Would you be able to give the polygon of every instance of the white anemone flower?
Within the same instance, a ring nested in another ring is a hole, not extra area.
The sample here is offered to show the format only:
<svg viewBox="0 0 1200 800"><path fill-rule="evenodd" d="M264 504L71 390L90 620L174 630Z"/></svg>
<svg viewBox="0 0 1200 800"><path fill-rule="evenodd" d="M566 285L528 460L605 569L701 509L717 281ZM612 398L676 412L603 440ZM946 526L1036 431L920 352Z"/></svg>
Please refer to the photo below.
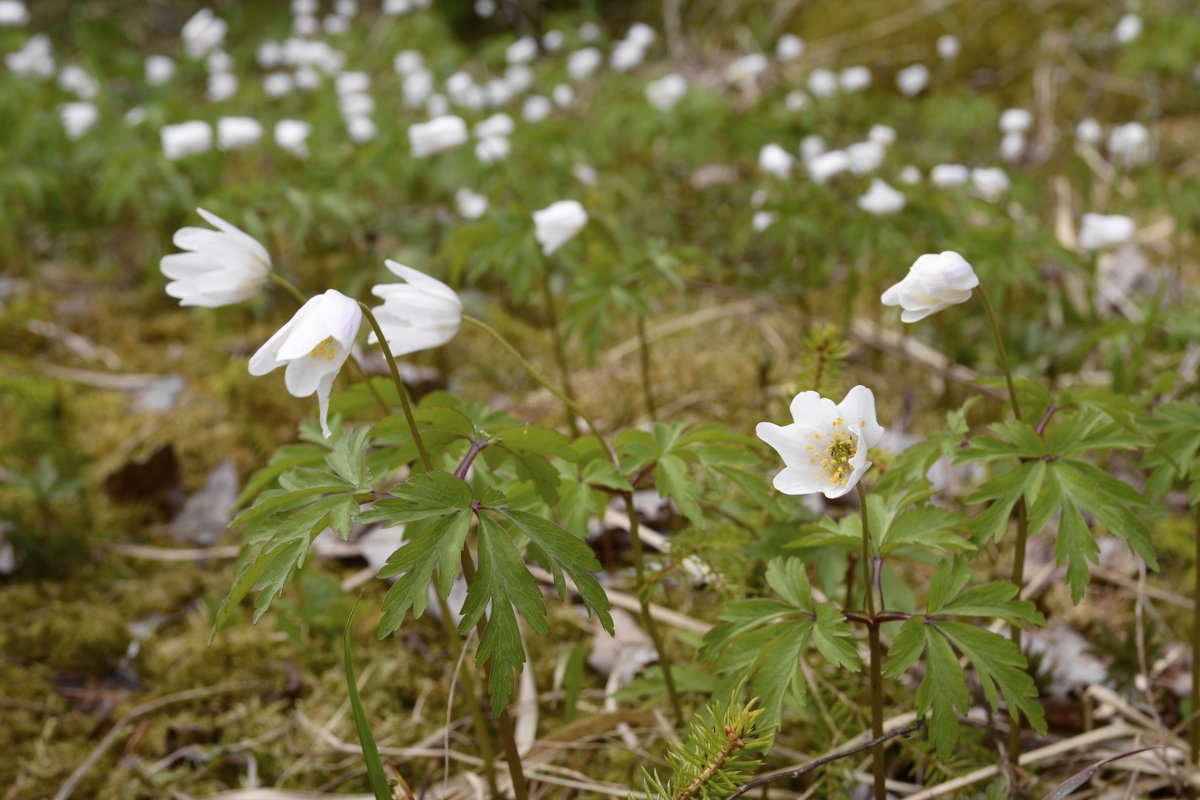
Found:
<svg viewBox="0 0 1200 800"><path fill-rule="evenodd" d="M556 202L545 208L531 213L535 228L535 238L541 246L544 255L550 255L575 236L587 225L588 217L585 208L577 200L565 200Z"/></svg>
<svg viewBox="0 0 1200 800"><path fill-rule="evenodd" d="M853 490L872 464L867 459L869 449L877 445L885 430L877 423L873 393L865 386L859 385L852 388L840 404L811 391L801 392L793 399L790 409L794 422L785 426L763 421L756 426L756 435L779 453L786 467L773 478L773 486L783 494L798 495L820 492L830 499L840 497Z"/></svg>
<svg viewBox="0 0 1200 800"><path fill-rule="evenodd" d="M1080 247L1087 251L1102 249L1129 242L1132 238L1135 230L1135 225L1132 219L1123 215L1105 215L1094 213L1085 213L1082 218L1079 240Z"/></svg>
<svg viewBox="0 0 1200 800"><path fill-rule="evenodd" d="M903 194L882 180L877 178L872 181L867 193L860 197L857 202L859 208L877 216L884 216L897 213L905 207L905 198Z"/></svg>
<svg viewBox="0 0 1200 800"><path fill-rule="evenodd" d="M467 141L468 135L465 121L460 117L453 115L443 115L424 123L413 124L407 129L413 156L419 158L438 153L458 147Z"/></svg>
<svg viewBox="0 0 1200 800"><path fill-rule="evenodd" d="M918 63L909 66L899 71L896 76L896 84L901 93L908 97L912 97L923 91L929 83L930 77L930 70L923 64Z"/></svg>
<svg viewBox="0 0 1200 800"><path fill-rule="evenodd" d="M802 39L793 34L787 33L779 38L776 43L775 54L777 59L781 61L792 61L802 56L805 50L805 45Z"/></svg>
<svg viewBox="0 0 1200 800"><path fill-rule="evenodd" d="M200 216L217 230L187 226L177 231L172 239L175 246L189 252L166 255L160 261L160 271L172 281L166 285L166 294L180 300L180 306L218 307L243 301L256 294L267 280L272 267L269 253L261 243L238 228L204 209L197 209Z"/></svg>
<svg viewBox="0 0 1200 800"><path fill-rule="evenodd" d="M212 147L213 133L211 126L206 122L197 120L171 125L165 125L159 130L165 156L172 160L209 151Z"/></svg>
<svg viewBox="0 0 1200 800"><path fill-rule="evenodd" d="M961 46L959 39L953 35L945 34L938 38L936 44L936 48L939 55L943 60L948 61L955 59L960 52Z"/></svg>
<svg viewBox="0 0 1200 800"><path fill-rule="evenodd" d="M336 375L348 357L361 324L362 312L355 300L332 289L307 301L249 360L249 373L255 376L264 375L281 366L286 366L285 383L288 393L296 397L306 397L316 393L318 397L321 428L326 439L332 435L327 422L329 398Z"/></svg>
<svg viewBox="0 0 1200 800"><path fill-rule="evenodd" d="M384 305L372 310L394 355L399 356L444 345L455 336L461 323L462 304L457 294L446 284L417 270L388 259L385 266L406 282L373 286L371 292L384 300ZM368 342L373 345L379 340L373 330L369 335Z"/></svg>
<svg viewBox="0 0 1200 800"><path fill-rule="evenodd" d="M760 151L758 159L759 170L779 178L787 178L792 170L796 158L776 143L771 143L764 146Z"/></svg>
<svg viewBox="0 0 1200 800"><path fill-rule="evenodd" d="M904 279L884 292L881 299L884 305L902 307L901 320L906 323L912 323L951 306L968 300L979 281L970 264L957 252L945 251L939 254L926 254L918 258Z"/></svg>

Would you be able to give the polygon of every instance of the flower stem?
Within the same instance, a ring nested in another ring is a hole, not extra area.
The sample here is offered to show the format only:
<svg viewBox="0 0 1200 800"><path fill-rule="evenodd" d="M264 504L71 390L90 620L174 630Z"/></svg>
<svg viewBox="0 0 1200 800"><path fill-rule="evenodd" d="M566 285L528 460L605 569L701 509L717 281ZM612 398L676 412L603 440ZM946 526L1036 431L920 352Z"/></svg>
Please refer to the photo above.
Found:
<svg viewBox="0 0 1200 800"><path fill-rule="evenodd" d="M292 283L275 272L271 270L268 274L269 279L289 293L302 305L306 303L308 298Z"/></svg>
<svg viewBox="0 0 1200 800"><path fill-rule="evenodd" d="M653 421L657 415L657 406L653 394L651 383L651 372L650 349L644 317L638 314L636 318L637 333L640 356L641 379L643 394L647 416Z"/></svg>
<svg viewBox="0 0 1200 800"><path fill-rule="evenodd" d="M868 619L868 635L870 662L870 694L872 713L872 732L875 739L883 738L883 705L882 652L879 626L881 622L877 619L873 591L875 582L872 578L871 571L874 560L871 555L872 545L869 523L869 514L866 490L861 480L857 485L862 525L862 553L864 604L865 614ZM881 741L872 748L872 754L875 800L887 800L884 742Z"/></svg>
<svg viewBox="0 0 1200 800"><path fill-rule="evenodd" d="M989 320L998 354L999 361L1004 374L1015 418L1019 421L1023 418L1012 372L1008 360L1006 350L1001 332L995 312L988 295L981 283L977 289Z"/></svg>
<svg viewBox="0 0 1200 800"><path fill-rule="evenodd" d="M542 257L543 271L542 281L543 299L550 334L552 338L554 355L559 371L564 394L572 401L575 402L575 395L571 381L571 376L565 350L565 343L559 326L557 306L551 287L552 270L548 258ZM577 438L579 434L578 425L573 414L571 405L567 403L566 410L567 422L572 438Z"/></svg>
<svg viewBox="0 0 1200 800"><path fill-rule="evenodd" d="M637 595L639 600L643 622L651 638L662 667L665 683L677 725L683 726L683 713L672 670L671 662L663 644L660 632L652 613L646 587L642 542L640 538L637 515L631 492L622 492L625 503L634 560L635 574L638 587Z"/></svg>
<svg viewBox="0 0 1200 800"><path fill-rule="evenodd" d="M360 301L359 305L364 315L378 338L378 342L382 349L390 369L392 379L397 391L407 423L421 458L425 471L434 471L433 463L426 449L414 417L407 391L401 379L397 364L381 328L368 306Z"/></svg>

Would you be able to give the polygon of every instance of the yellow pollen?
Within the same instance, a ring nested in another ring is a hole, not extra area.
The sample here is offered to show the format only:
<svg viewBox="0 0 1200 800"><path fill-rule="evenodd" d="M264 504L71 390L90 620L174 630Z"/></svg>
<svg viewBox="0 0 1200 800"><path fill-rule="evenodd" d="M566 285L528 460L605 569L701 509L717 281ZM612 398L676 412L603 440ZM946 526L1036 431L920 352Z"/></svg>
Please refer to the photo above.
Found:
<svg viewBox="0 0 1200 800"><path fill-rule="evenodd" d="M845 485L853 471L849 464L850 459L855 455L858 443L856 437L844 430L835 430L833 439L827 446L819 462L827 477L834 485L841 486ZM836 428L841 425L840 417L834 424ZM816 464L818 459L814 457L811 462Z"/></svg>
<svg viewBox="0 0 1200 800"><path fill-rule="evenodd" d="M332 337L327 337L310 351L310 356L318 358L323 357L329 360L333 360L336 356L338 349L338 345Z"/></svg>

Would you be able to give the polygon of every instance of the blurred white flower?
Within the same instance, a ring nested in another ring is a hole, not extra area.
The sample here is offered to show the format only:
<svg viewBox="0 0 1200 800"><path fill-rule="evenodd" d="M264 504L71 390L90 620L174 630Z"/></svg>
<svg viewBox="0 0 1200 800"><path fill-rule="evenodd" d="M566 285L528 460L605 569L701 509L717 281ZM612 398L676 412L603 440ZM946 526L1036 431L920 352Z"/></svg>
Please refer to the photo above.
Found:
<svg viewBox="0 0 1200 800"><path fill-rule="evenodd" d="M89 100L94 99L97 93L97 85L95 81L87 72L77 65L66 65L60 71L58 77L58 86L64 91L73 93L83 100Z"/></svg>
<svg viewBox="0 0 1200 800"><path fill-rule="evenodd" d="M1015 132L1022 133L1029 130L1032 125L1033 119L1031 112L1022 108L1009 108L1002 113L999 119L999 127L1002 132L1007 133L1011 133Z"/></svg>
<svg viewBox="0 0 1200 800"><path fill-rule="evenodd" d="M820 492L830 499L840 497L853 490L872 464L867 459L869 448L877 446L885 431L877 422L874 396L870 389L860 385L852 388L839 405L813 391L800 392L789 406L794 422L783 427L769 422L758 423L755 435L778 452L786 467L773 478L773 486L783 494L798 495Z"/></svg>
<svg viewBox="0 0 1200 800"><path fill-rule="evenodd" d="M238 117L221 117L217 123L217 143L218 149L227 151L248 146L257 142L261 139L263 132L263 126L256 120L249 117L240 116Z"/></svg>
<svg viewBox="0 0 1200 800"><path fill-rule="evenodd" d="M761 53L752 53L737 58L726 67L725 78L729 82L739 84L747 84L752 82L768 68L769 64L766 56Z"/></svg>
<svg viewBox="0 0 1200 800"><path fill-rule="evenodd" d="M957 164L937 164L930 170L929 177L931 184L939 188L949 188L965 184L969 178L969 170L965 165Z"/></svg>
<svg viewBox="0 0 1200 800"><path fill-rule="evenodd" d="M534 78L533 70L527 65L521 64L513 64L506 68L504 77L509 86L512 93L517 94L523 93L532 87Z"/></svg>
<svg viewBox="0 0 1200 800"><path fill-rule="evenodd" d="M1007 192L1011 186L1011 182L1005 171L997 167L990 168L976 168L971 170L971 180L973 193L985 200L994 201Z"/></svg>
<svg viewBox="0 0 1200 800"><path fill-rule="evenodd" d="M821 98L829 97L837 92L839 84L837 75L829 70L822 68L817 68L810 73L807 79L807 88L812 95Z"/></svg>
<svg viewBox="0 0 1200 800"><path fill-rule="evenodd" d="M598 25L593 22L584 22L579 26L578 33L581 39L589 42L597 40L601 36L601 31Z"/></svg>
<svg viewBox="0 0 1200 800"><path fill-rule="evenodd" d="M370 87L370 77L366 72L352 71L338 73L335 79L335 92L340 95L359 94L367 92Z"/></svg>
<svg viewBox="0 0 1200 800"><path fill-rule="evenodd" d="M1133 41L1141 34L1143 26L1142 20L1137 14L1129 13L1122 16L1114 30L1113 35L1113 40L1118 43L1123 44Z"/></svg>
<svg viewBox="0 0 1200 800"><path fill-rule="evenodd" d="M334 7L334 12L339 15L348 19L352 18L356 15L358 8L356 0L336 0Z"/></svg>
<svg viewBox="0 0 1200 800"><path fill-rule="evenodd" d="M334 35L343 34L349 30L349 20L342 16L337 14L330 14L325 16L322 22L322 27L327 34Z"/></svg>
<svg viewBox="0 0 1200 800"><path fill-rule="evenodd" d="M641 22L635 22L630 27L626 33L625 40L632 42L642 48L646 48L653 44L657 37L656 33L652 27Z"/></svg>
<svg viewBox="0 0 1200 800"><path fill-rule="evenodd" d="M508 63L527 63L533 61L536 57L538 53L538 47L536 39L531 36L525 36L518 39L506 48L505 56Z"/></svg>
<svg viewBox="0 0 1200 800"><path fill-rule="evenodd" d="M535 238L542 247L543 254L550 255L579 233L587 225L588 217L583 206L577 200L564 200L556 202L545 208L532 213L535 230Z"/></svg>
<svg viewBox="0 0 1200 800"><path fill-rule="evenodd" d="M298 157L305 158L309 155L307 140L311 133L311 125L305 121L288 119L278 121L274 128L274 138L277 145L282 149Z"/></svg>
<svg viewBox="0 0 1200 800"><path fill-rule="evenodd" d="M405 75L402 86L405 104L408 108L416 108L427 102L434 92L434 82L432 74L421 67Z"/></svg>
<svg viewBox="0 0 1200 800"><path fill-rule="evenodd" d="M1146 127L1136 122L1130 122L1116 127L1111 131L1108 143L1108 148L1110 156L1113 160L1127 168L1146 162L1150 158L1151 152L1150 134Z"/></svg>
<svg viewBox="0 0 1200 800"><path fill-rule="evenodd" d="M936 44L936 48L939 55L942 59L947 61L955 59L958 55L961 47L958 39L954 35L946 34L938 38Z"/></svg>
<svg viewBox="0 0 1200 800"><path fill-rule="evenodd" d="M375 109L375 101L370 95L363 93L352 93L339 96L339 108L342 114L346 118L362 117L372 114Z"/></svg>
<svg viewBox="0 0 1200 800"><path fill-rule="evenodd" d="M320 23L314 15L296 15L293 20L293 30L296 35L304 37L313 36L319 32L320 28Z"/></svg>
<svg viewBox="0 0 1200 800"><path fill-rule="evenodd" d="M785 178L789 176L795 160L793 156L778 144L770 143L761 148L758 159L759 170L779 178Z"/></svg>
<svg viewBox="0 0 1200 800"><path fill-rule="evenodd" d="M265 69L273 69L279 66L283 63L284 53L283 47L277 42L270 40L261 42L256 50L256 60L259 66Z"/></svg>
<svg viewBox="0 0 1200 800"><path fill-rule="evenodd" d="M382 14L389 16L400 16L409 13L412 9L412 3L408 0L383 0L381 7Z"/></svg>
<svg viewBox="0 0 1200 800"><path fill-rule="evenodd" d="M539 122L545 119L552 112L552 105L550 100L544 96L535 94L525 98L522 108L522 117L527 121L533 123Z"/></svg>
<svg viewBox="0 0 1200 800"><path fill-rule="evenodd" d="M174 125L166 125L161 128L160 132L164 153L167 158L172 160L191 155L209 151L212 146L213 133L210 125L203 121L190 121Z"/></svg>
<svg viewBox="0 0 1200 800"><path fill-rule="evenodd" d="M765 189L758 189L752 193L749 203L752 208L759 208L764 205L769 196Z"/></svg>
<svg viewBox="0 0 1200 800"><path fill-rule="evenodd" d="M897 136L895 129L890 126L881 124L877 124L872 126L868 134L868 139L885 147L888 147L895 143Z"/></svg>
<svg viewBox="0 0 1200 800"><path fill-rule="evenodd" d="M215 72L228 72L232 71L234 65L232 57L226 52L222 50L214 50L206 57L206 68L210 73Z"/></svg>
<svg viewBox="0 0 1200 800"><path fill-rule="evenodd" d="M160 260L160 272L170 280L165 289L168 296L179 299L182 306L218 307L244 301L259 292L268 279L272 267L270 255L262 244L238 228L204 209L196 209L201 217L216 230L196 227L185 227L174 233L173 244L186 252L167 255Z"/></svg>
<svg viewBox="0 0 1200 800"><path fill-rule="evenodd" d="M5 63L9 71L17 75L44 78L49 78L54 75L56 66L52 55L50 39L44 34L38 34L33 36L19 49L5 55Z"/></svg>
<svg viewBox="0 0 1200 800"><path fill-rule="evenodd" d="M851 164L850 156L844 151L840 150L833 150L824 152L808 160L806 164L812 179L819 184L823 184L833 177L849 169Z"/></svg>
<svg viewBox="0 0 1200 800"><path fill-rule="evenodd" d="M482 18L489 18L494 15L497 9L497 5L496 0L475 0L474 7L476 14Z"/></svg>
<svg viewBox="0 0 1200 800"><path fill-rule="evenodd" d="M796 89L789 92L785 97L784 105L787 110L791 112L797 112L802 111L809 107L810 103L809 96L802 90Z"/></svg>
<svg viewBox="0 0 1200 800"><path fill-rule="evenodd" d="M454 115L444 115L424 123L419 123L409 126L408 131L412 155L419 158L438 153L457 147L466 142L468 138L466 124L462 118Z"/></svg>
<svg viewBox="0 0 1200 800"><path fill-rule="evenodd" d="M78 140L91 129L98 120L99 114L97 107L91 102L80 101L59 105L59 115L67 137L71 140Z"/></svg>
<svg viewBox="0 0 1200 800"><path fill-rule="evenodd" d="M485 213L490 205L486 196L475 192L468 188L461 188L455 194L455 202L458 213L466 219L471 220L477 219Z"/></svg>
<svg viewBox="0 0 1200 800"><path fill-rule="evenodd" d="M29 13L24 3L19 0L0 0L0 26L9 27L15 27L22 26L28 23L29 19Z"/></svg>
<svg viewBox="0 0 1200 800"><path fill-rule="evenodd" d="M922 180L922 175L919 169L913 165L907 165L901 169L898 178L899 182L908 185L914 185L919 184Z"/></svg>
<svg viewBox="0 0 1200 800"><path fill-rule="evenodd" d="M1093 118L1088 117L1080 121L1075 130L1075 137L1079 141L1093 144L1099 142L1102 136L1102 130L1100 124Z"/></svg>
<svg viewBox="0 0 1200 800"><path fill-rule="evenodd" d="M857 202L859 208L877 216L883 216L897 213L905 207L905 198L903 194L880 179L876 178L872 182L867 193L860 197Z"/></svg>
<svg viewBox="0 0 1200 800"><path fill-rule="evenodd" d="M1093 213L1083 214L1079 236L1079 246L1086 251L1090 251L1107 248L1130 241L1134 235L1135 226L1132 219L1123 215L1104 215Z"/></svg>
<svg viewBox="0 0 1200 800"><path fill-rule="evenodd" d="M321 80L320 75L315 68L308 66L304 66L296 70L294 77L295 85L299 88L309 90L317 88L320 84Z"/></svg>
<svg viewBox="0 0 1200 800"><path fill-rule="evenodd" d="M645 95L648 101L657 109L665 112L671 110L685 95L687 91L687 81L680 75L673 73L646 84Z"/></svg>
<svg viewBox="0 0 1200 800"><path fill-rule="evenodd" d="M548 52L556 52L560 50L565 42L565 35L561 30L553 29L546 32L542 37L542 46Z"/></svg>
<svg viewBox="0 0 1200 800"><path fill-rule="evenodd" d="M290 395L304 397L317 393L321 425L325 438L332 436L327 421L329 399L336 376L349 355L361 324L362 312L356 301L331 288L323 294L312 298L250 358L248 369L252 376L264 375L281 366L286 366L285 385Z"/></svg>
<svg viewBox="0 0 1200 800"><path fill-rule="evenodd" d="M898 306L902 308L901 320L905 323L915 322L955 304L964 302L970 298L973 288L979 285L978 279L969 263L957 252L945 251L939 254L926 254L917 259L904 279L884 292L880 300L887 306Z"/></svg>
<svg viewBox="0 0 1200 800"><path fill-rule="evenodd" d="M644 48L637 43L627 40L620 40L612 49L609 61L611 67L617 71L628 71L642 63L644 56Z"/></svg>
<svg viewBox="0 0 1200 800"><path fill-rule="evenodd" d="M350 139L357 144L362 144L374 140L378 133L377 127L373 121L369 116L355 116L347 119L347 129Z"/></svg>
<svg viewBox="0 0 1200 800"><path fill-rule="evenodd" d="M439 94L433 94L428 100L425 105L425 110L430 118L437 118L449 114L450 108L449 103L443 95Z"/></svg>
<svg viewBox="0 0 1200 800"><path fill-rule="evenodd" d="M238 79L231 73L214 73L209 75L207 93L209 100L213 102L222 102L230 98L236 93L238 86Z"/></svg>
<svg viewBox="0 0 1200 800"><path fill-rule="evenodd" d="M161 85L167 81L174 75L176 68L175 61L166 55L151 55L146 58L145 65L145 73L147 82L151 85Z"/></svg>
<svg viewBox="0 0 1200 800"><path fill-rule="evenodd" d="M508 137L515 131L515 125L511 117L505 113L497 113L475 124L473 131L475 136L480 139L497 136Z"/></svg>
<svg viewBox="0 0 1200 800"><path fill-rule="evenodd" d="M494 163L506 159L510 153L511 147L509 139L504 136L487 136L478 140L475 149L476 158L482 163L487 164Z"/></svg>
<svg viewBox="0 0 1200 800"><path fill-rule="evenodd" d="M220 47L224 40L227 28L227 24L223 19L216 17L211 9L205 7L191 17L182 28L181 35L188 55L194 59L205 55L209 52Z"/></svg>
<svg viewBox="0 0 1200 800"><path fill-rule="evenodd" d="M492 107L506 105L513 96L513 91L507 80L501 78L488 81L484 87L484 93L487 105L494 106Z"/></svg>
<svg viewBox="0 0 1200 800"><path fill-rule="evenodd" d="M924 64L914 64L901 70L896 76L896 85L905 96L912 97L924 90L928 84L930 77L929 69Z"/></svg>
<svg viewBox="0 0 1200 800"><path fill-rule="evenodd" d="M826 141L820 136L815 134L811 134L804 137L800 143L800 153L803 161L808 162L825 152L827 149Z"/></svg>
<svg viewBox="0 0 1200 800"><path fill-rule="evenodd" d="M999 151L1002 159L1008 162L1013 163L1019 161L1025 153L1027 142L1025 135L1021 132L1017 131L1012 131L1005 134L1002 139Z"/></svg>
<svg viewBox="0 0 1200 800"><path fill-rule="evenodd" d="M277 72L266 75L263 81L263 86L264 92L268 97L277 98L288 94L294 90L295 86L294 81L290 73L283 72Z"/></svg>
<svg viewBox="0 0 1200 800"><path fill-rule="evenodd" d="M573 165L572 170L572 175L577 181L586 185L594 185L597 180L597 174L594 168L587 164L581 162Z"/></svg>
<svg viewBox="0 0 1200 800"><path fill-rule="evenodd" d="M775 223L777 216L774 212L761 210L753 214L752 223L752 229L756 232L762 232Z"/></svg>
<svg viewBox="0 0 1200 800"><path fill-rule="evenodd" d="M394 57L393 64L394 71L399 75L408 75L419 70L423 70L424 60L422 53L416 50L405 50L400 52Z"/></svg>
<svg viewBox="0 0 1200 800"><path fill-rule="evenodd" d="M567 61L567 67L568 73L572 79L578 81L586 79L599 67L603 59L601 52L596 47L586 47L569 54Z"/></svg>
<svg viewBox="0 0 1200 800"><path fill-rule="evenodd" d="M312 15L316 13L319 7L318 0L291 0L290 5L290 10L293 15Z"/></svg>
<svg viewBox="0 0 1200 800"><path fill-rule="evenodd" d="M782 61L792 61L802 56L805 50L804 42L797 36L789 33L781 36L776 43L775 53L777 58Z"/></svg>
<svg viewBox="0 0 1200 800"><path fill-rule="evenodd" d="M570 85L561 83L554 86L551 95L555 104L564 108L568 107L574 102L575 96L573 88Z"/></svg>
<svg viewBox="0 0 1200 800"><path fill-rule="evenodd" d="M854 66L843 69L839 77L839 84L842 90L849 92L861 91L870 85L872 77L869 68L862 66Z"/></svg>
<svg viewBox="0 0 1200 800"><path fill-rule="evenodd" d="M444 283L419 271L388 259L384 264L405 283L382 284L372 287L371 292L383 300L385 304L372 310L394 356L404 355L444 345L454 337L461 323L462 305L456 293ZM372 330L368 338L368 344L376 344L379 340Z"/></svg>
<svg viewBox="0 0 1200 800"><path fill-rule="evenodd" d="M146 118L146 112L143 107L137 106L128 110L124 116L125 123L130 126L136 126L141 124Z"/></svg>
<svg viewBox="0 0 1200 800"><path fill-rule="evenodd" d="M862 142L854 143L848 146L845 151L849 161L849 168L855 175L863 175L875 171L883 163L886 153L884 146L876 141L869 140Z"/></svg>

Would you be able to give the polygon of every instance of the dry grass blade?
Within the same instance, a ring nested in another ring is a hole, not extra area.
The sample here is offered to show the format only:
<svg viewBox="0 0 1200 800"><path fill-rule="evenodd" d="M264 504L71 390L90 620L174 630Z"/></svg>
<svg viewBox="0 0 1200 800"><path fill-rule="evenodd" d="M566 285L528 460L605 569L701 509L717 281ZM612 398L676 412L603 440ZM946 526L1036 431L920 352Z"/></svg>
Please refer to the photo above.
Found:
<svg viewBox="0 0 1200 800"><path fill-rule="evenodd" d="M1133 755L1160 748L1163 745L1154 745L1125 752L1097 762L1077 773L1042 799L1045 800L1061 800L1066 797L1072 792L1087 782L1105 766L1113 762Z"/></svg>

